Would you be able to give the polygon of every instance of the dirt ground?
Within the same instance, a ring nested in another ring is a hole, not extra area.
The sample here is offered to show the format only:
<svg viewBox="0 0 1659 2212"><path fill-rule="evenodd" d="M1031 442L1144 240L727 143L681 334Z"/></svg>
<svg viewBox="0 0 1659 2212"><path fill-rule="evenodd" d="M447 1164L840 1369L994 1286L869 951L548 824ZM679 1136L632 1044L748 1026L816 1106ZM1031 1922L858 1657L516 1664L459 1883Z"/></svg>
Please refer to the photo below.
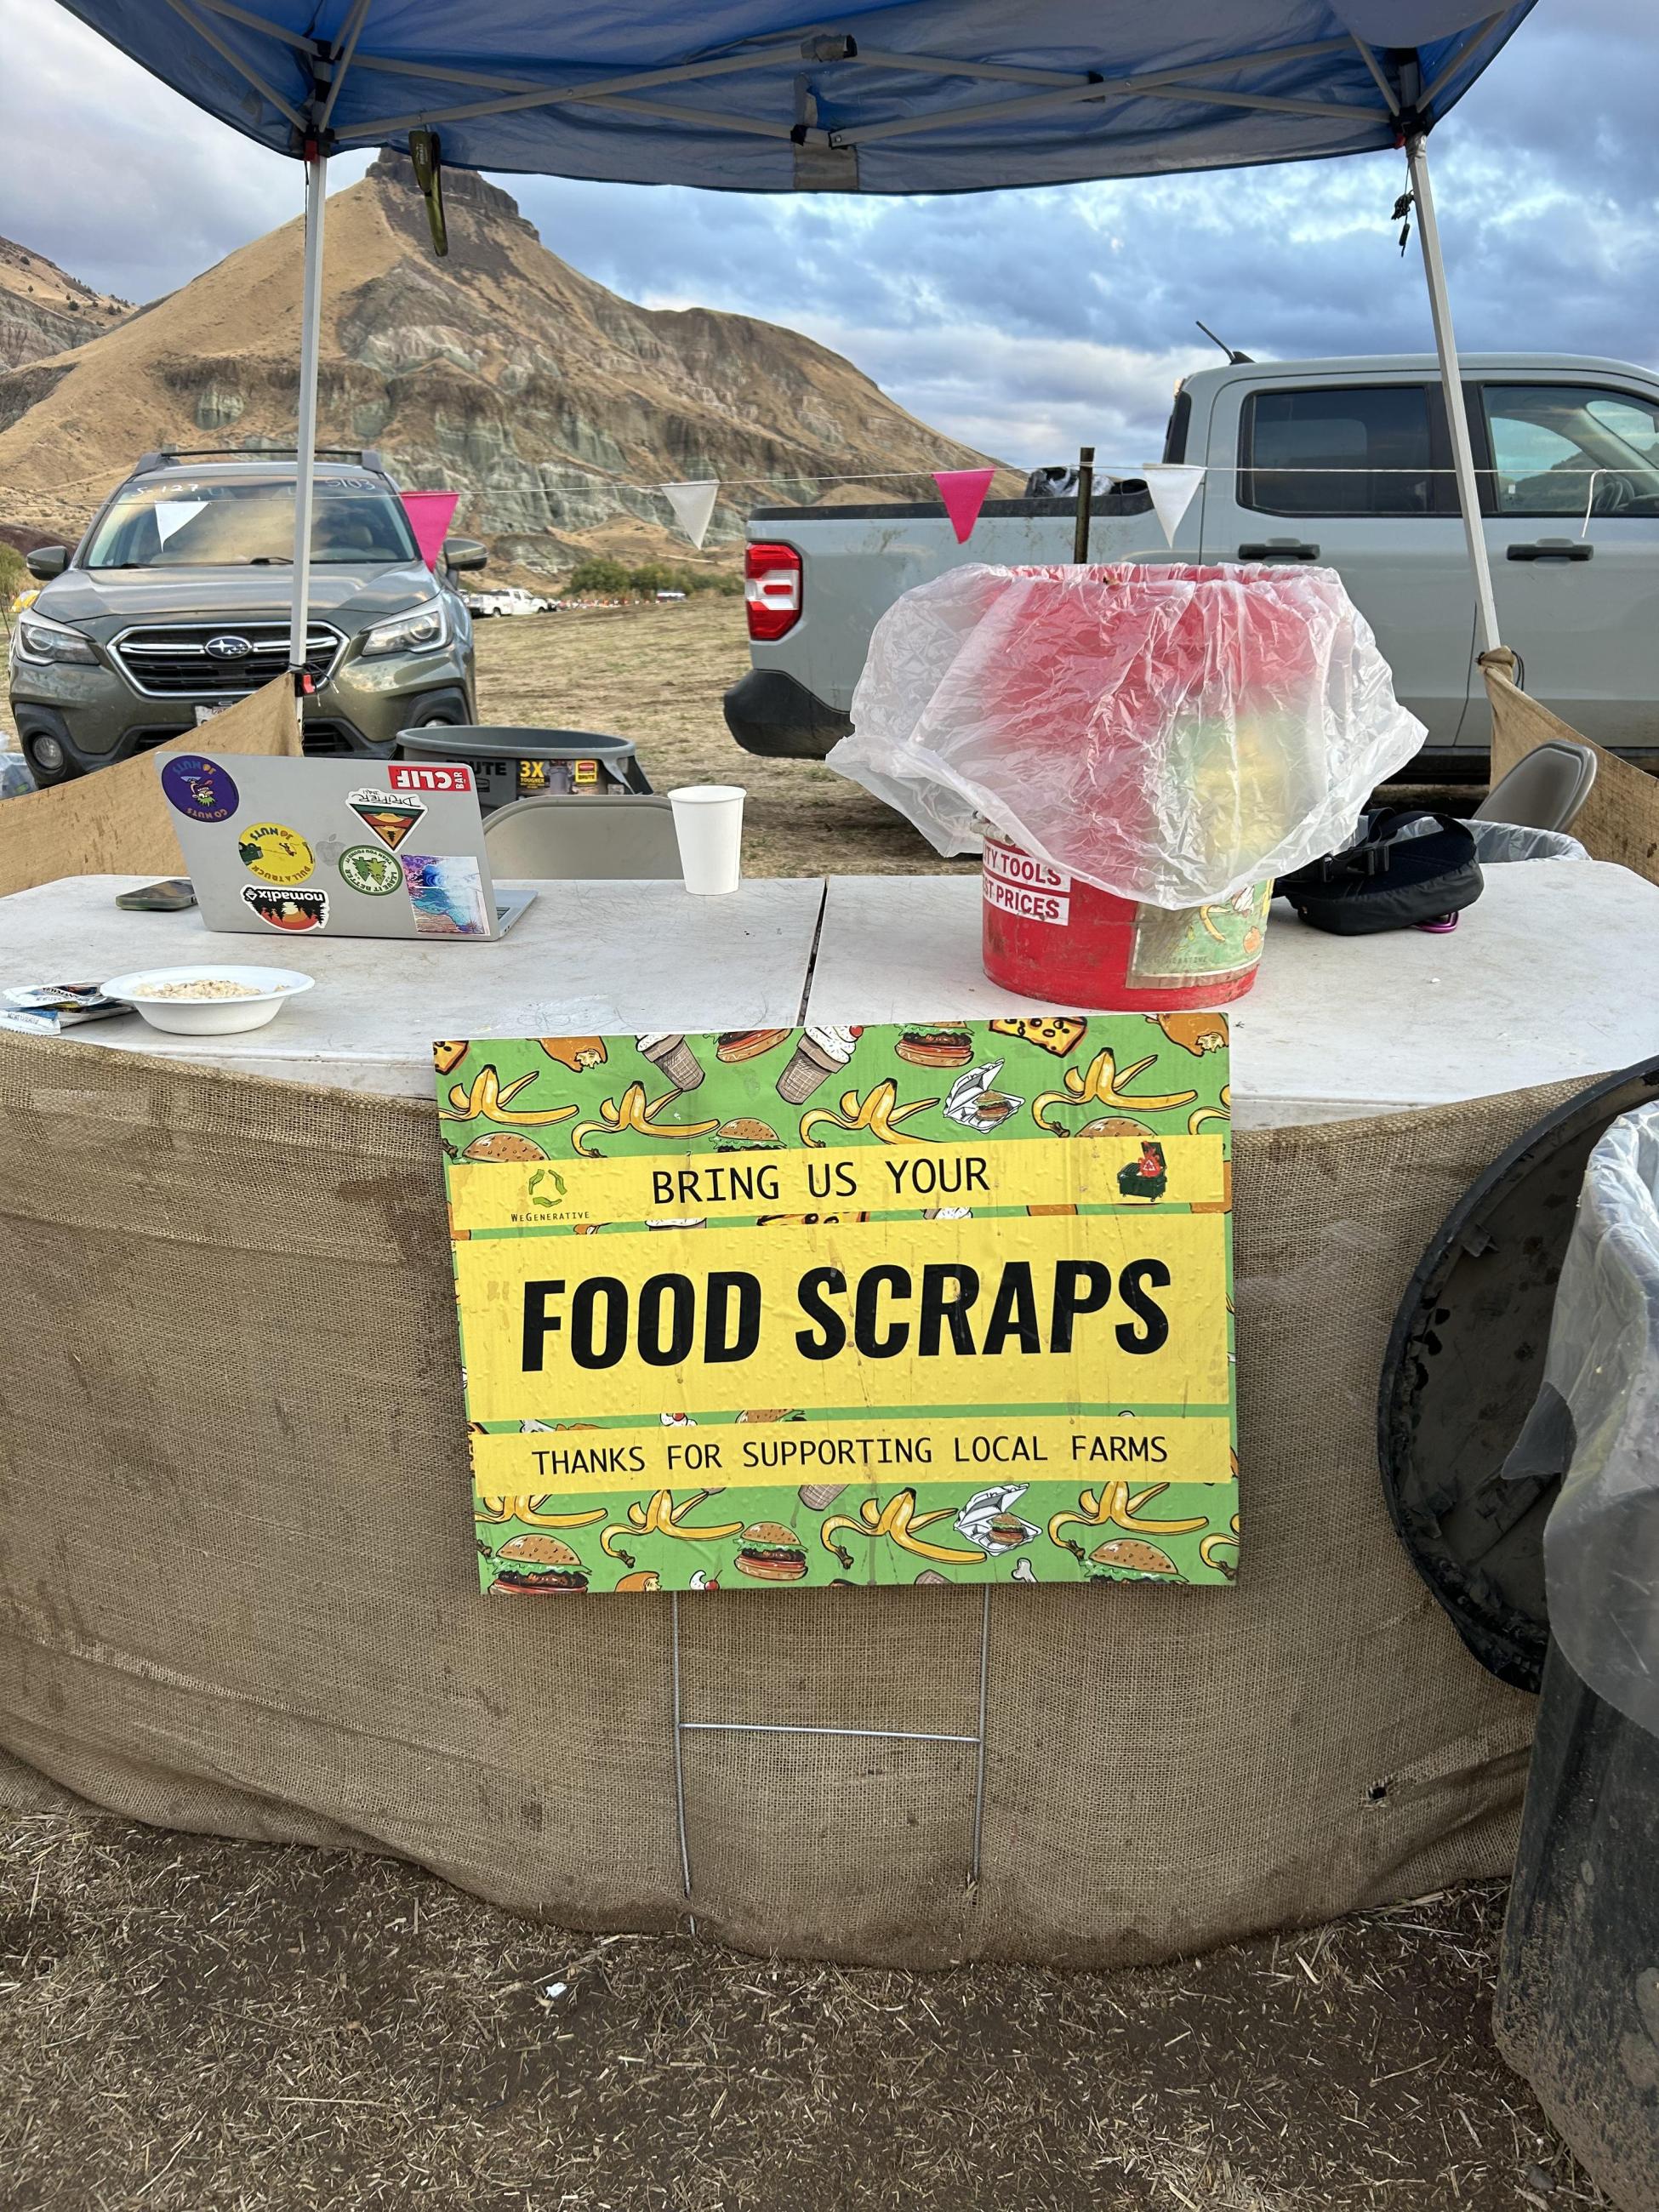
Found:
<svg viewBox="0 0 1659 2212"><path fill-rule="evenodd" d="M1155 1971L1113 1976L986 1967L930 1977L762 1962L691 1942L573 1935L514 1920L397 1863L166 1835L112 1820L44 1815L0 1821L0 2212L340 2212L409 2205L440 2212L516 2205L545 2212L1559 2212L1601 2203L1494 2050L1488 2024L1502 1889L1490 1884ZM480 626L483 716L632 735L654 783L740 780L750 791L745 865L756 874L948 867L908 826L818 765L752 759L725 732L719 696L747 663L741 605L730 600Z"/></svg>
<svg viewBox="0 0 1659 2212"><path fill-rule="evenodd" d="M1527 2090L1497 2057L1487 2027L1501 1893L1490 1884L1163 1969L1108 1976L986 1967L927 1976L760 1961L687 1941L574 1936L514 1920L395 1863L170 1836L107 1821L36 1815L0 1827L0 2203L15 2212L353 2212L419 2204L428 2212L519 2206L527 2212L1563 2212L1605 2202L1553 2142Z"/></svg>

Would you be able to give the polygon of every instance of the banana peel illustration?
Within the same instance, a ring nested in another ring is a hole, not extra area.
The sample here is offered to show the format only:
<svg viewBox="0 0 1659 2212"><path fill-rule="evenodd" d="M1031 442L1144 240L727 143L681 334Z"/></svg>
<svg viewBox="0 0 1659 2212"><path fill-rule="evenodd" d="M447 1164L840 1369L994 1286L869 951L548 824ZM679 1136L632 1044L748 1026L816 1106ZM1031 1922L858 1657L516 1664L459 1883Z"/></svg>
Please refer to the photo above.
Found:
<svg viewBox="0 0 1659 2212"><path fill-rule="evenodd" d="M496 1496L478 1493L476 1503L475 1524L492 1525L516 1520L532 1527L548 1528L580 1528L606 1518L605 1509L600 1508L576 1513L546 1513L539 1510L550 1502L548 1495Z"/></svg>
<svg viewBox="0 0 1659 2212"><path fill-rule="evenodd" d="M1236 1579L1238 1571L1237 1560L1230 1561L1217 1556L1220 1550L1228 1547L1237 1553L1240 1539L1240 1516L1236 1513L1231 1516L1227 1532L1216 1531L1206 1536L1199 1545L1200 1557L1204 1565L1219 1571L1230 1581Z"/></svg>
<svg viewBox="0 0 1659 2212"><path fill-rule="evenodd" d="M1098 1494L1088 1488L1079 1493L1079 1511L1056 1513L1048 1522L1048 1540L1082 1559L1085 1556L1081 1544L1059 1533L1069 1524L1089 1528L1115 1526L1134 1534L1188 1533L1206 1527L1207 1516L1164 1519L1143 1516L1142 1508L1170 1488L1169 1482L1158 1483L1135 1492L1127 1481L1107 1482Z"/></svg>
<svg viewBox="0 0 1659 2212"><path fill-rule="evenodd" d="M814 1136L812 1131L822 1126L842 1131L867 1130L882 1142L890 1145L929 1142L900 1128L900 1123L939 1104L936 1097L898 1105L896 1084L885 1078L861 1101L856 1090L849 1090L842 1097L839 1112L826 1108L811 1109L801 1117L799 1132L803 1144L820 1146L826 1140Z"/></svg>
<svg viewBox="0 0 1659 2212"><path fill-rule="evenodd" d="M634 1499L628 1506L625 1521L607 1527L600 1540L601 1551L632 1567L635 1565L632 1554L619 1547L614 1540L644 1534L699 1541L722 1540L742 1533L743 1522L691 1527L685 1525L685 1517L697 1506L721 1492L717 1489L703 1489L694 1493L677 1505L670 1490L658 1490L647 1503Z"/></svg>
<svg viewBox="0 0 1659 2212"><path fill-rule="evenodd" d="M601 1157L592 1152L586 1139L599 1134L641 1133L673 1142L691 1141L718 1128L719 1117L685 1124L660 1124L655 1118L663 1108L683 1095L672 1089L653 1100L648 1098L642 1082L629 1085L619 1102L607 1098L600 1103L599 1121L582 1121L571 1133L574 1150L584 1157Z"/></svg>
<svg viewBox="0 0 1659 2212"><path fill-rule="evenodd" d="M906 1488L880 1508L872 1498L863 1500L857 1518L837 1515L824 1520L820 1531L820 1540L849 1572L854 1564L850 1551L835 1540L836 1533L844 1530L870 1540L887 1538L903 1549L917 1556L945 1564L982 1565L988 1555L981 1547L964 1548L945 1545L921 1536L917 1532L936 1522L952 1519L952 1509L948 1507L917 1514L915 1491Z"/></svg>
<svg viewBox="0 0 1659 2212"><path fill-rule="evenodd" d="M1096 1103L1110 1109L1143 1114L1160 1112L1192 1105L1200 1096L1196 1089L1168 1095L1136 1095L1125 1087L1154 1065L1157 1054L1148 1055L1119 1072L1110 1049L1098 1053L1085 1073L1069 1067L1064 1072L1064 1089L1039 1094L1031 1102L1032 1118L1046 1133L1064 1136L1072 1133L1048 1116L1054 1107L1085 1106Z"/></svg>
<svg viewBox="0 0 1659 2212"><path fill-rule="evenodd" d="M556 1124L574 1118L580 1109L575 1104L541 1109L512 1108L509 1102L538 1078L540 1071L533 1070L502 1087L496 1068L492 1065L477 1071L468 1091L457 1083L449 1091L450 1109L440 1110L442 1120L464 1121L483 1119L509 1126L531 1127Z"/></svg>

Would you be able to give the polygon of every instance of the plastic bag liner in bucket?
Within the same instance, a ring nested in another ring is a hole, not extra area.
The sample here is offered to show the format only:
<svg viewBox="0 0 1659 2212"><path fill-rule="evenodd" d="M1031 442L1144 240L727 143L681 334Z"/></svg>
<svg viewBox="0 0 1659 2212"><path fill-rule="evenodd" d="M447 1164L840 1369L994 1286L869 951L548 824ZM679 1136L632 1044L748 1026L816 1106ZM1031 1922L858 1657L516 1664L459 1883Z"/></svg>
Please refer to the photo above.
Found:
<svg viewBox="0 0 1659 2212"><path fill-rule="evenodd" d="M1064 921L1042 924L1025 957L993 976L1034 996L1104 1006L1233 995L1249 984L1248 955L1226 980L1185 987L1196 909L1214 910L1350 841L1368 793L1418 750L1426 732L1395 700L1389 671L1334 570L1270 566L1170 566L959 568L902 596L878 622L853 705L854 731L829 754L830 763L907 816L943 854L980 850L987 836L1070 881ZM1132 907L1183 916L1137 970L1156 981L1130 982L1136 921L1078 895L1080 886ZM1103 933L1098 948L1065 940L1091 921Z"/></svg>

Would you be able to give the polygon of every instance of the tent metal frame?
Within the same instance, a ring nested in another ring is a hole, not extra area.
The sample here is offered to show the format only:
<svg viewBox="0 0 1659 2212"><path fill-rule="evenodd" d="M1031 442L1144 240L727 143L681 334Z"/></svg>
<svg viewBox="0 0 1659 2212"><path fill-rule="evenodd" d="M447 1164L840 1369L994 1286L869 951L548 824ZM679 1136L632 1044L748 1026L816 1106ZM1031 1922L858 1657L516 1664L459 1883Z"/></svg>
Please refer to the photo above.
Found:
<svg viewBox="0 0 1659 2212"><path fill-rule="evenodd" d="M818 28L726 53L562 85L378 56L360 47L373 0L356 0L336 44L292 33L234 0L164 0L167 5L296 128L306 160L306 236L289 667L298 678L304 667L313 487L324 220L329 149L361 142L380 143L398 131L562 104L792 141L800 149L835 155L928 131L1140 98L1376 123L1380 111L1346 101L1316 101L1214 86L1209 79L1272 69L1352 47L1362 58L1407 153L1481 637L1488 652L1502 642L1426 149L1427 127L1436 98L1498 34L1509 11L1499 9L1474 23L1427 86L1414 83L1416 63L1402 65L1397 90L1373 48L1356 33L1122 78L861 47L853 35ZM973 101L918 117L819 128L813 87L797 75L790 120L682 108L641 94L797 63L820 69L851 63L861 69L1041 88L1013 99ZM493 97L430 106L335 134L330 128L343 84L353 68L487 93ZM275 38L307 58L314 91L305 113L257 73L205 17L216 17Z"/></svg>

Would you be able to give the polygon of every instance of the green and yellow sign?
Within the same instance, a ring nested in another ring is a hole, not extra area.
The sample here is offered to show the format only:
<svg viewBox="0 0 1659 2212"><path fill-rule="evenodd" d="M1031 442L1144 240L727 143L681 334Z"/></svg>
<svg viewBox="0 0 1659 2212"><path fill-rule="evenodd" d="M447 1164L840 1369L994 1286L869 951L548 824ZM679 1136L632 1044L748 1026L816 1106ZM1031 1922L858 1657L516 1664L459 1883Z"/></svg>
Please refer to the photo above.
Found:
<svg viewBox="0 0 1659 2212"><path fill-rule="evenodd" d="M441 1042L434 1047L471 1444L480 1580L500 1596L808 1584L1233 1579L1238 1554L1231 1284L1230 1115L1225 1018L1182 1013L682 1035Z"/></svg>

